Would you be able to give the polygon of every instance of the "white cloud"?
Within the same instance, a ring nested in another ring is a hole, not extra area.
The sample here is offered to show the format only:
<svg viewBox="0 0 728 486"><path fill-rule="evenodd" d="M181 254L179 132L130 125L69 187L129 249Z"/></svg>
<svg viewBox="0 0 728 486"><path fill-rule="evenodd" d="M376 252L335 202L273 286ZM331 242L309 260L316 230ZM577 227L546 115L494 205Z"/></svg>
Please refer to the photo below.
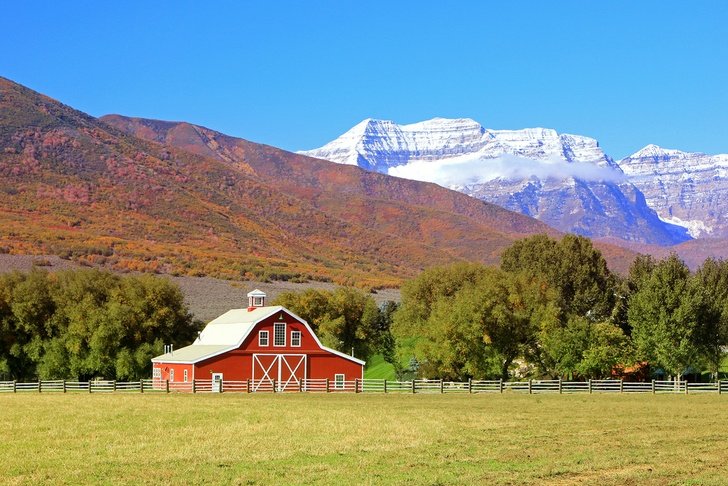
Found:
<svg viewBox="0 0 728 486"><path fill-rule="evenodd" d="M574 177L582 180L618 182L626 180L625 175L617 170L586 162L569 163L561 159L537 160L505 154L495 158L477 158L466 156L434 161L411 161L406 165L393 167L388 170L388 175L428 182L433 182L446 187L457 187L488 182L495 179L520 180L535 176L542 180L550 178L563 179Z"/></svg>

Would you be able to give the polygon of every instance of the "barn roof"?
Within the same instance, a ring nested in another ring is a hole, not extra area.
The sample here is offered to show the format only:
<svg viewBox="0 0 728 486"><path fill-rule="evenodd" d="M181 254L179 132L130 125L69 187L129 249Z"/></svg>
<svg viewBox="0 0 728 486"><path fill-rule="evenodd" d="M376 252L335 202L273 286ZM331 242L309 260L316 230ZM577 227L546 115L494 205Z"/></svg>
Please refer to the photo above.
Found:
<svg viewBox="0 0 728 486"><path fill-rule="evenodd" d="M216 355L229 349L232 346L226 345L209 345L193 344L156 357L152 360L156 362L175 363L185 363L196 362Z"/></svg>
<svg viewBox="0 0 728 486"><path fill-rule="evenodd" d="M234 309L230 310L208 323L197 339L194 344L209 345L239 345L255 324L260 321L280 311L285 309L280 306L269 306L247 309Z"/></svg>

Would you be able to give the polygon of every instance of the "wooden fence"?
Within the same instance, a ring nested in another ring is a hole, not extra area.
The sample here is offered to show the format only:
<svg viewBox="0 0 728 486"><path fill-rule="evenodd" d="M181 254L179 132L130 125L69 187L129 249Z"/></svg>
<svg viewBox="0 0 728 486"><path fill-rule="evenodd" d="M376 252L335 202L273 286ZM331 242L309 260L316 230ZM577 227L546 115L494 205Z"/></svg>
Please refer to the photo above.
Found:
<svg viewBox="0 0 728 486"><path fill-rule="evenodd" d="M423 380L401 381L374 379L358 379L350 381L336 381L325 379L290 380L284 383L273 380L216 381L208 380L195 380L187 382L180 382L146 379L137 381L95 381L85 382L58 380L30 382L0 381L0 393L171 393L175 392L198 393L272 393L295 392L328 393L419 393L442 394L446 393L477 394L483 393L562 394L624 393L661 394L665 393L674 394L710 393L721 394L728 392L728 380L709 383L696 383L681 381L628 382L621 380L600 380L578 381L546 380L513 381L493 380L471 380L463 382L440 380Z"/></svg>

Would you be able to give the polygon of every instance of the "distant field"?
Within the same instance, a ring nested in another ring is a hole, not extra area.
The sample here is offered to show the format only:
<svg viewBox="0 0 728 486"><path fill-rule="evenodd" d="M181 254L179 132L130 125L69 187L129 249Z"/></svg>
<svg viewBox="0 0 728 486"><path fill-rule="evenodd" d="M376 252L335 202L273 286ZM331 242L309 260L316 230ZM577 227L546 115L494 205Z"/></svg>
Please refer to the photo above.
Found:
<svg viewBox="0 0 728 486"><path fill-rule="evenodd" d="M325 395L303 394L275 395L53 395L20 394L0 396L0 484L75 484L84 483L127 484L292 484L641 484L725 484L728 473L728 396L532 395Z"/></svg>

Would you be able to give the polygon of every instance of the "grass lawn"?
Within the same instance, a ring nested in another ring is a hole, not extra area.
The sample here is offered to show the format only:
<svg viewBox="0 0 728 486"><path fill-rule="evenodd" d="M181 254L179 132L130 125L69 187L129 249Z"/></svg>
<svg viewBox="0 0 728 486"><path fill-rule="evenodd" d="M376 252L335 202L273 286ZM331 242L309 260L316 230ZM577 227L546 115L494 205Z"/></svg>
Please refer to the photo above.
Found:
<svg viewBox="0 0 728 486"><path fill-rule="evenodd" d="M364 373L365 379L381 379L396 380L394 366L384 360L384 358L381 354L377 354L370 357L367 361Z"/></svg>
<svg viewBox="0 0 728 486"><path fill-rule="evenodd" d="M439 395L323 394L123 395L47 394L0 394L0 483L13 484L145 483L152 484L212 483L235 484L601 484L727 484L728 472L728 396L708 395Z"/></svg>

